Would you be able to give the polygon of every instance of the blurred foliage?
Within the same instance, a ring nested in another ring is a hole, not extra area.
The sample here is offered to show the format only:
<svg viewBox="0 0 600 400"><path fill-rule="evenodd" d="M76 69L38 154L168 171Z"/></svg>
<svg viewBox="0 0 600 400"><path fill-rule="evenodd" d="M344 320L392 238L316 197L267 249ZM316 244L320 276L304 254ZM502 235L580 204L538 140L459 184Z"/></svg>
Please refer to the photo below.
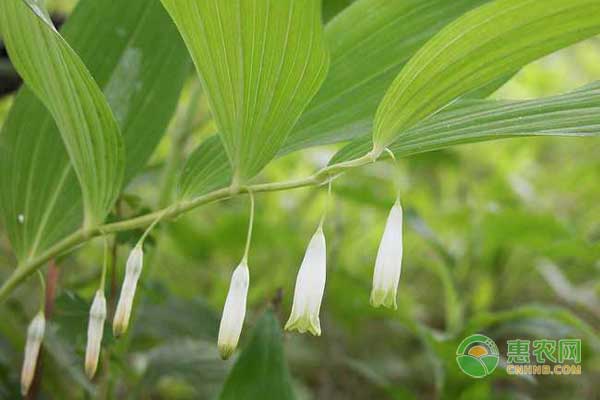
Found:
<svg viewBox="0 0 600 400"><path fill-rule="evenodd" d="M251 376L267 394L272 389L267 380L289 375L297 399L433 399L596 398L600 389L600 339L600 201L600 141L592 139L533 138L508 140L465 146L400 160L405 223L404 261L398 311L372 309L368 303L374 260L387 213L394 200L393 167L384 163L353 171L335 181L333 203L325 228L328 245L328 279L321 313L322 337L278 332L289 312L297 269L324 205L325 190L304 189L259 195L250 264L251 281L247 319L237 360L220 361L216 348L218 323L232 271L242 255L248 215L246 198L208 205L157 229L149 244L130 333L116 341L107 325L99 376L90 383L82 372L88 309L98 281L103 242L97 240L59 261L60 277L52 316L44 345L40 398L72 399L86 398L194 399L233 398ZM506 339L573 338L583 339L583 376L508 377L501 365L494 374L480 381L467 377L456 366L455 349L463 337L478 332L491 336L506 355ZM131 183L114 218L136 215L155 207L170 189L155 183L172 181L162 176L162 166L171 157L180 158L214 130L204 97L196 105L195 119L186 117L194 81L181 98L180 110L147 170ZM600 78L600 39L591 39L526 67L494 95L498 98L525 99L560 93ZM31 279L0 307L0 398L16 399L26 326L38 303L37 281ZM262 174L269 181L307 175L327 161L334 149L322 148L280 158ZM130 244L136 235L118 237L107 296L112 310ZM14 262L6 236L0 226L0 280L8 275ZM11 101L0 99L0 125ZM73 2L63 1L55 6L68 11ZM189 126L181 132L180 120Z"/></svg>

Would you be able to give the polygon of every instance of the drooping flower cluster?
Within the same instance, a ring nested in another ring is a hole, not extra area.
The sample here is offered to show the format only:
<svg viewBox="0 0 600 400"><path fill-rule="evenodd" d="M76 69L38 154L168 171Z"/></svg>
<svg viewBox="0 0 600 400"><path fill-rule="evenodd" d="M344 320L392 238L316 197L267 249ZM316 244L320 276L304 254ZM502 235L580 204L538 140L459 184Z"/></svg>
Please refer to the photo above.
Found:
<svg viewBox="0 0 600 400"><path fill-rule="evenodd" d="M319 318L319 313L325 286L326 276L326 242L321 225L312 238L307 249L297 277L291 316L285 326L286 330L296 330L301 333L309 332L318 337L321 333ZM389 215L377 255L370 301L372 305L376 307L383 306L391 308L397 308L396 302L397 292L401 270L402 254L402 210L399 200L397 200Z"/></svg>
<svg viewBox="0 0 600 400"><path fill-rule="evenodd" d="M324 213L320 223L309 243L297 275L291 313L285 326L285 330L296 330L302 333L309 332L316 336L322 335L319 316L325 288L327 260L326 241L323 229ZM383 306L391 308L397 308L396 300L402 261L402 239L403 211L398 198L388 216L376 258L370 302L375 307ZM254 211L254 200L250 192L251 210L245 254L240 263L233 272L220 323L218 338L218 349L222 359L227 359L234 353L239 341L245 318L249 282L248 253L252 231ZM129 325L135 293L143 265L143 240L158 220L151 225L131 252L127 260L125 275L113 321L113 333L117 337L125 333ZM90 310L85 358L85 372L91 380L94 376L98 366L102 339L107 312L103 286L106 267L106 259L101 287L96 293ZM40 311L32 321L28 329L27 341L21 379L22 391L26 395L32 382L45 327L44 313Z"/></svg>
<svg viewBox="0 0 600 400"><path fill-rule="evenodd" d="M285 326L285 330L296 330L302 333L309 332L316 336L320 336L321 330L319 317L326 281L326 241L323 229L323 217L307 248L297 276L291 314ZM389 214L376 259L370 303L376 307L383 306L391 308L397 308L396 300L402 261L402 229L403 221L402 208L398 198ZM243 324L246 310L246 301L249 280L247 265L244 261L234 272L224 308L219 334L219 350L222 357L227 359L234 351L238 342Z"/></svg>

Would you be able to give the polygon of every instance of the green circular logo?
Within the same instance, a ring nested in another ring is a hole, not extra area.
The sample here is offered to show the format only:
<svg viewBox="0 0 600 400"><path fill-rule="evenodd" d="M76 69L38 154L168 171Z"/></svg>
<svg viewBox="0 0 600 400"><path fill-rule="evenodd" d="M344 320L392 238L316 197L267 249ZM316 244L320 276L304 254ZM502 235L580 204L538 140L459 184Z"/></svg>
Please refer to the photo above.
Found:
<svg viewBox="0 0 600 400"><path fill-rule="evenodd" d="M482 378L491 374L497 367L499 360L499 352L497 346L493 340L484 335L479 334L475 334L465 338L459 345L456 352L456 359L460 369L466 374L475 378Z"/></svg>

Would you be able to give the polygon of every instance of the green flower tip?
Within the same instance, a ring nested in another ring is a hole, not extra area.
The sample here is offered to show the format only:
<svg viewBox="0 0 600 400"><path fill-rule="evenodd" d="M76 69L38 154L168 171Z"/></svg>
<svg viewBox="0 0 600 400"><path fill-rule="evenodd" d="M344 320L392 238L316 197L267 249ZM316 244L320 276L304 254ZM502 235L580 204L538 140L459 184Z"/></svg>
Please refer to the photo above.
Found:
<svg viewBox="0 0 600 400"><path fill-rule="evenodd" d="M227 345L219 345L218 348L219 353L222 360L226 360L230 358L233 353L234 353L236 348L235 346Z"/></svg>
<svg viewBox="0 0 600 400"><path fill-rule="evenodd" d="M308 315L305 314L292 320L292 318L289 319L285 326L285 330L290 331L296 330L300 333L310 332L313 336L320 336L321 334L320 323L317 317L315 321Z"/></svg>
<svg viewBox="0 0 600 400"><path fill-rule="evenodd" d="M373 289L371 293L370 302L372 306L377 308L381 306L392 309L397 310L396 296L396 292L392 290Z"/></svg>
<svg viewBox="0 0 600 400"><path fill-rule="evenodd" d="M113 336L116 338L122 337L121 336L126 333L128 326L128 322L121 319L120 319L113 322Z"/></svg>

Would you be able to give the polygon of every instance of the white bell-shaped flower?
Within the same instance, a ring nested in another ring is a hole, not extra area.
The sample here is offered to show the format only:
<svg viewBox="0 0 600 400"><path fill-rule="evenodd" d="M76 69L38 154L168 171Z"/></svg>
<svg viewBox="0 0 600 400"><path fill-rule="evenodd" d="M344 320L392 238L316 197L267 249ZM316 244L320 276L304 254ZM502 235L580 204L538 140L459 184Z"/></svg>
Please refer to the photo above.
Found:
<svg viewBox="0 0 600 400"><path fill-rule="evenodd" d="M96 293L90 311L87 336L87 344L85 358L85 371L88 377L92 379L96 373L101 347L101 343L103 335L104 324L106 317L106 302L103 290L99 289Z"/></svg>
<svg viewBox="0 0 600 400"><path fill-rule="evenodd" d="M387 221L376 259L370 303L376 307L383 306L396 309L397 305L396 301L398 284L401 272L402 257L403 249L402 244L403 236L402 232L403 218L402 208L398 199L390 211Z"/></svg>
<svg viewBox="0 0 600 400"><path fill-rule="evenodd" d="M40 311L31 322L28 328L24 359L21 376L21 392L24 397L28 392L34 377L37 362L41 344L44 336L45 328L45 319L43 311Z"/></svg>
<svg viewBox="0 0 600 400"><path fill-rule="evenodd" d="M326 277L326 241L321 225L319 227L312 238L308 246L297 276L295 288L293 304L291 314L285 326L285 330L297 330L301 333L308 331L314 335L320 336L321 332L319 317L320 308L324 292Z"/></svg>
<svg viewBox="0 0 600 400"><path fill-rule="evenodd" d="M140 275L142 270L143 262L143 250L141 245L136 245L129 255L126 265L125 277L123 283L120 296L113 321L113 332L115 336L119 336L126 332L129 322L133 304L134 297Z"/></svg>
<svg viewBox="0 0 600 400"><path fill-rule="evenodd" d="M246 311L246 305L249 282L249 271L246 259L244 258L237 268L234 270L224 307L218 335L218 349L220 354L223 359L229 358L233 353L237 346L243 325Z"/></svg>

